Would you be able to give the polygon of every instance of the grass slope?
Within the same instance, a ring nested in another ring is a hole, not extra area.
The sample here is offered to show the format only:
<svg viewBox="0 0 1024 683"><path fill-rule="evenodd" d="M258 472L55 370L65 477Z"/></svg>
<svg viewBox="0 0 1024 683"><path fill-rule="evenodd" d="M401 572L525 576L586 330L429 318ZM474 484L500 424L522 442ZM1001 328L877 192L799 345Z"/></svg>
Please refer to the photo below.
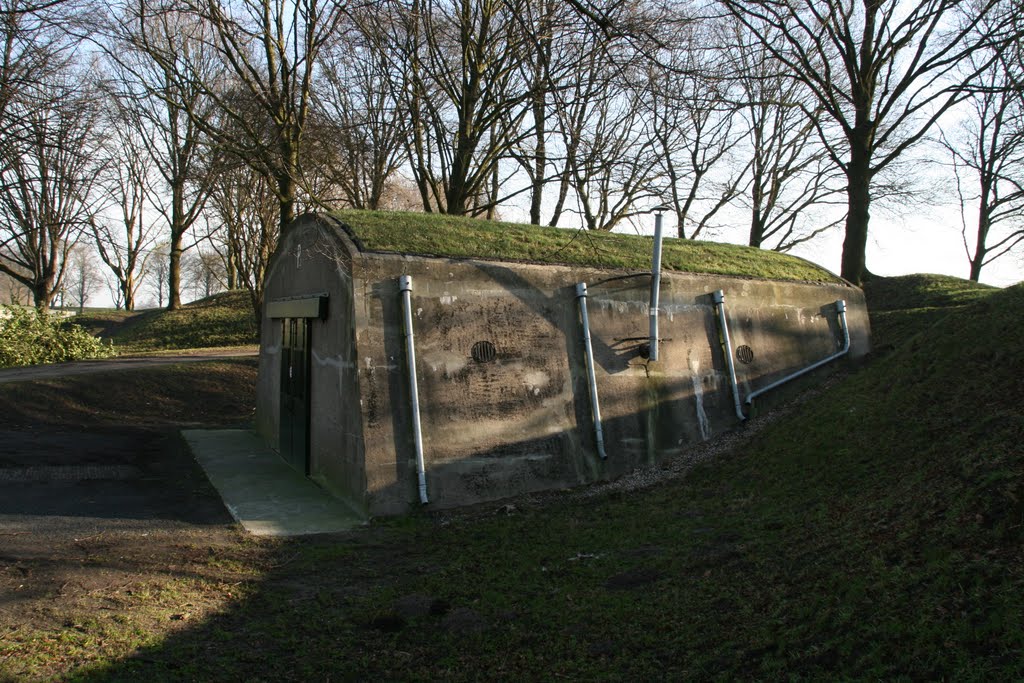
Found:
<svg viewBox="0 0 1024 683"><path fill-rule="evenodd" d="M903 276L875 278L866 283L864 290L871 318L872 344L875 348L887 348L928 327L949 314L973 302L987 297L997 291L993 287L949 276L929 274L915 274Z"/></svg>
<svg viewBox="0 0 1024 683"><path fill-rule="evenodd" d="M121 354L171 350L242 346L258 343L258 334L249 297L245 291L233 291L218 294L190 303L174 311L159 309L130 313L120 312L88 313L75 317L74 322L104 339L113 341L116 348Z"/></svg>
<svg viewBox="0 0 1024 683"><path fill-rule="evenodd" d="M634 235L562 229L432 214L392 212L342 211L334 214L344 225L359 247L369 251L402 253L455 258L477 258L592 266L638 270L650 270L652 238ZM836 276L814 264L790 255L742 246L668 238L664 241L663 266L666 270L787 280L822 282L840 282Z"/></svg>
<svg viewBox="0 0 1024 683"><path fill-rule="evenodd" d="M892 338L895 348L797 412L769 426L741 450L648 491L538 507L504 508L489 514L414 517L386 521L353 536L266 542L259 566L245 565L249 580L233 588L231 608L117 661L103 659L77 671L76 680L466 680L909 679L1009 680L1024 677L1024 464L1020 445L1024 437L1024 286L985 294L905 339ZM927 287L903 287L903 310L914 311L926 304Z"/></svg>

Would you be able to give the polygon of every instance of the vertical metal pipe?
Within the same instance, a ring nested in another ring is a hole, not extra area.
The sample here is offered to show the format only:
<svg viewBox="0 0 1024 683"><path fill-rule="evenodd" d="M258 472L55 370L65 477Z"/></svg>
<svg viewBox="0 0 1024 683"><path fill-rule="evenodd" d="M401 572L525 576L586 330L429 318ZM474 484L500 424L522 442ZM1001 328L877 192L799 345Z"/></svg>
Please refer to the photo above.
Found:
<svg viewBox="0 0 1024 683"><path fill-rule="evenodd" d="M649 334L650 338L649 345L649 360L654 361L658 360L659 321L658 320L660 293L661 267L663 234L662 229L662 213L655 213L655 231L652 261L652 272L649 315Z"/></svg>
<svg viewBox="0 0 1024 683"><path fill-rule="evenodd" d="M743 421L747 419L742 407L739 388L736 375L734 361L732 355L732 346L729 333L724 304L725 299L723 290L716 290L713 294L713 301L717 309L724 354L727 364L736 414L739 419Z"/></svg>
<svg viewBox="0 0 1024 683"><path fill-rule="evenodd" d="M403 318L410 386L413 432L420 502L424 504L429 502L427 494L419 404L415 349L413 328L411 294L412 288L412 281L411 276L401 276L399 280L403 307Z"/></svg>
<svg viewBox="0 0 1024 683"><path fill-rule="evenodd" d="M595 433L596 448L599 456L603 459L608 458L605 449L602 423L597 389L595 369L587 306L587 286L585 282L576 284L576 294L579 305L584 342L587 376Z"/></svg>

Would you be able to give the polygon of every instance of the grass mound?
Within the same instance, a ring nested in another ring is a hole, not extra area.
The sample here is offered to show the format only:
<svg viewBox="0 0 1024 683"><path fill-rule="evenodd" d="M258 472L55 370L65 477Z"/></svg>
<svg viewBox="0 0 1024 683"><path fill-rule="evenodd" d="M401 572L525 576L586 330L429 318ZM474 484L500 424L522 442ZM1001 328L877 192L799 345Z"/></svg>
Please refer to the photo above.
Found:
<svg viewBox="0 0 1024 683"><path fill-rule="evenodd" d="M238 582L203 589L226 606L214 616L173 629L165 612L133 596L117 616L157 614L165 625L144 644L88 659L67 680L452 680L984 680L1024 679L1024 420L1024 286L992 291L964 304L949 281L945 293L905 287L894 316L928 307L940 311L926 329L892 338L893 349L791 414L764 428L739 451L697 467L686 477L645 491L535 506L524 500L467 514L423 515L381 522L348 535L261 542L262 560L238 556ZM81 641L110 643L123 633L112 619L95 631L82 627ZM224 553L211 553L191 570L200 575Z"/></svg>
<svg viewBox="0 0 1024 683"><path fill-rule="evenodd" d="M769 426L741 451L697 468L686 478L643 492L540 507L500 508L496 514L393 520L377 526L373 541L292 542L280 548L282 570L268 570L229 612L96 674L153 678L164 662L201 662L202 670L226 678L294 676L299 643L306 678L418 680L543 680L924 679L1014 680L1024 676L1024 469L1019 443L1024 439L1024 326L1024 287L1018 286L963 306L818 398L813 404ZM259 643L263 657L240 659L238 643ZM188 667L173 670L173 676L200 675Z"/></svg>
<svg viewBox="0 0 1024 683"><path fill-rule="evenodd" d="M412 654L408 676L441 676L453 663L469 679L503 663L519 674L647 680L657 678L805 678L1015 679L1024 675L1024 462L1019 444L1024 440L1024 326L1024 287L1018 286L961 308L796 414L769 427L743 452L697 469L686 479L631 498L488 520L408 540L431 547L430 574L383 592L364 608L367 623L390 624L403 593L435 595L486 614L487 623L500 623L506 613L517 617L500 631L467 639L435 634L427 618L384 636L370 652L398 648ZM433 649L461 655L445 660L431 654ZM382 655L371 668L386 666Z"/></svg>
<svg viewBox="0 0 1024 683"><path fill-rule="evenodd" d="M479 258L639 270L650 270L653 238L643 236L553 228L442 215L395 212L342 211L335 214L360 248L369 251L402 253L455 258ZM771 279L819 282L841 282L835 275L816 265L791 255L736 245L666 238L663 247L663 267L667 270Z"/></svg>
<svg viewBox="0 0 1024 683"><path fill-rule="evenodd" d="M875 348L887 348L930 326L952 312L973 302L981 300L996 292L996 288L951 276L928 274L915 274L895 277L875 278L866 283L864 290L871 319L872 343Z"/></svg>
<svg viewBox="0 0 1024 683"><path fill-rule="evenodd" d="M93 329L108 339L112 339L121 353L133 353L166 350L240 346L258 343L258 332L248 294L242 290L217 294L188 304L177 310L152 310L129 314L90 314L77 317L76 322L87 329Z"/></svg>

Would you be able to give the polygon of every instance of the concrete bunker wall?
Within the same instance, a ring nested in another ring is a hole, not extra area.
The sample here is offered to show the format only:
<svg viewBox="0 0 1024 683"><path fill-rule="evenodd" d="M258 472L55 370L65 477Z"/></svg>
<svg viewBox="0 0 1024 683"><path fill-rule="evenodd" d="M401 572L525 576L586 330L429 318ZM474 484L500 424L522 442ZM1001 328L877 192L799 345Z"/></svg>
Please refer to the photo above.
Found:
<svg viewBox="0 0 1024 683"><path fill-rule="evenodd" d="M279 448L281 404L282 319L271 314L271 304L322 296L326 299L326 315L309 320L311 337L309 399L310 412L309 437L309 476L341 499L358 504L365 496L365 483L360 395L355 367L357 355L353 322L352 253L332 224L308 216L302 218L282 237L266 273L257 390L256 430L273 448Z"/></svg>
<svg viewBox="0 0 1024 683"><path fill-rule="evenodd" d="M279 248L267 280L267 302L322 291L329 293L329 315L313 325L310 460L312 477L368 514L399 513L417 500L408 379L398 278L410 275L424 454L431 505L450 506L615 477L674 454L738 425L711 294L724 290L733 348L748 347L735 369L743 394L835 352L842 341L833 302L846 299L853 358L868 351L868 320L861 291L850 286L768 281L666 272L662 277L659 361L649 362L640 354L647 332L650 277L601 269L362 253L328 220L304 219L294 225ZM272 445L276 440L274 378L281 371L273 340L280 338L279 325L264 315L258 411L259 430ZM608 458L596 455L575 283L587 281L590 324Z"/></svg>

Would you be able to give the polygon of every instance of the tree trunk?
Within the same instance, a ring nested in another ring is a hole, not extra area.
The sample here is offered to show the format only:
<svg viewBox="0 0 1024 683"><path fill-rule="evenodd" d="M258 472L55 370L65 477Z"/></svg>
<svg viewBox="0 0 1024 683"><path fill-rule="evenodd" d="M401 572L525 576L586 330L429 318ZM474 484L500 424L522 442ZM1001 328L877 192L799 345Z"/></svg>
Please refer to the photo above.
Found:
<svg viewBox="0 0 1024 683"><path fill-rule="evenodd" d="M295 205L296 201L295 196L295 179L287 173L281 173L276 179L278 187L280 207L279 226L280 231L279 234L283 236L295 217Z"/></svg>
<svg viewBox="0 0 1024 683"><path fill-rule="evenodd" d="M979 224L976 245L973 256L969 259L970 265L970 274L969 279L975 282L979 281L981 272L987 252L986 242L990 226L990 221L984 206L979 211Z"/></svg>
<svg viewBox="0 0 1024 683"><path fill-rule="evenodd" d="M851 140L851 158L846 170L848 185L848 207L841 263L841 277L858 286L862 286L868 274L866 267L866 249L870 212L870 186L871 180L869 142Z"/></svg>
<svg viewBox="0 0 1024 683"><path fill-rule="evenodd" d="M181 259L183 251L182 242L187 229L185 225L184 196L185 191L184 179L178 179L172 187L171 234L169 248L168 289L168 310L176 310L181 308L180 286L181 282Z"/></svg>
<svg viewBox="0 0 1024 683"><path fill-rule="evenodd" d="M533 106L534 128L536 144L531 195L530 223L534 225L541 225L541 213L546 166L546 139L545 114L546 104L544 95L541 90L534 98Z"/></svg>
<svg viewBox="0 0 1024 683"><path fill-rule="evenodd" d="M181 308L180 288L181 274L181 259L183 251L181 244L182 243L183 233L175 231L172 237L169 253L169 260L167 284L168 299L167 310L176 310Z"/></svg>
<svg viewBox="0 0 1024 683"><path fill-rule="evenodd" d="M33 300L36 308L42 310L48 309L54 294L44 283L40 283L32 287Z"/></svg>

